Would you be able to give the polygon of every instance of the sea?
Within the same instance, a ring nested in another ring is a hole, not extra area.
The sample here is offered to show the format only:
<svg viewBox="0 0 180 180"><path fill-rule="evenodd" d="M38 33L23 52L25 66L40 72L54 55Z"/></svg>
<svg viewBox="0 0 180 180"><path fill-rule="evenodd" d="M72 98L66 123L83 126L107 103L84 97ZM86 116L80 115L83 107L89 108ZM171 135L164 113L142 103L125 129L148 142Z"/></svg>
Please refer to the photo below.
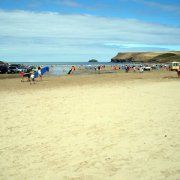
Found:
<svg viewBox="0 0 180 180"><path fill-rule="evenodd" d="M45 65L49 66L53 65L62 66L73 66L71 65L78 66L85 66L94 65L92 66L101 65L113 65L122 64L124 63L120 63L104 62L10 62L10 64L17 64L32 65L37 65L35 66L41 65Z"/></svg>

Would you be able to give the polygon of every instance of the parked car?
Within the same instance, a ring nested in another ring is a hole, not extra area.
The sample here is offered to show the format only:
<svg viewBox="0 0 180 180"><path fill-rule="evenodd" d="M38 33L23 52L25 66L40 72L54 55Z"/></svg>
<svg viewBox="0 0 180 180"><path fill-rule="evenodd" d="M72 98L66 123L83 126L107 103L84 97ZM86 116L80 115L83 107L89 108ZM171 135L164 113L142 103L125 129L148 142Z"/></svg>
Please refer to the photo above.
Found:
<svg viewBox="0 0 180 180"><path fill-rule="evenodd" d="M172 62L170 65L170 70L172 71L176 71L180 69L180 62Z"/></svg>
<svg viewBox="0 0 180 180"><path fill-rule="evenodd" d="M2 65L0 67L0 73L3 74L8 72L8 66Z"/></svg>
<svg viewBox="0 0 180 180"><path fill-rule="evenodd" d="M17 67L19 72L25 72L26 73L28 68L27 68L24 66L21 66Z"/></svg>
<svg viewBox="0 0 180 180"><path fill-rule="evenodd" d="M9 66L8 69L8 73L16 73L20 72L18 68L15 66Z"/></svg>
<svg viewBox="0 0 180 180"><path fill-rule="evenodd" d="M148 66L146 66L142 68L144 69L142 70L147 71L151 71L152 68Z"/></svg>
<svg viewBox="0 0 180 180"><path fill-rule="evenodd" d="M10 64L10 66L14 66L18 68L18 67L22 66L19 64Z"/></svg>

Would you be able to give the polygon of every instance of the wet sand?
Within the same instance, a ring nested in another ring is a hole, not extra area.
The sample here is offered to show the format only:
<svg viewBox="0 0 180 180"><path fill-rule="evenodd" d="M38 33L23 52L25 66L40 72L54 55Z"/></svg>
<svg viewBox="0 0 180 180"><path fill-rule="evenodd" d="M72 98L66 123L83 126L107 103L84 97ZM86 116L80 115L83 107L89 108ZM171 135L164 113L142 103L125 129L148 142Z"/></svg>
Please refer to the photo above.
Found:
<svg viewBox="0 0 180 180"><path fill-rule="evenodd" d="M27 82L21 83L19 78L11 79L1 79L0 82L0 124L1 128L0 135L0 179L91 179L95 180L100 179L146 180L155 179L180 179L180 103L180 81L174 72L147 72L142 74L137 73L121 74L103 74L80 76L48 77L44 77L43 81L31 85Z"/></svg>

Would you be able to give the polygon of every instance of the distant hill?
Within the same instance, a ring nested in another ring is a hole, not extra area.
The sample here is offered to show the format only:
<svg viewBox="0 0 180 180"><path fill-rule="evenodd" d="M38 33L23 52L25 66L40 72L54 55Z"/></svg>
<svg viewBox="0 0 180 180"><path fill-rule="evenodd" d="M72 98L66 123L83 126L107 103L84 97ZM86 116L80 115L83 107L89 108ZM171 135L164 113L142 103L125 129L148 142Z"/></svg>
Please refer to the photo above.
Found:
<svg viewBox="0 0 180 180"><path fill-rule="evenodd" d="M111 59L111 62L155 62L164 63L169 62L176 61L180 62L180 51L169 51L165 52L136 52L118 53L116 56Z"/></svg>

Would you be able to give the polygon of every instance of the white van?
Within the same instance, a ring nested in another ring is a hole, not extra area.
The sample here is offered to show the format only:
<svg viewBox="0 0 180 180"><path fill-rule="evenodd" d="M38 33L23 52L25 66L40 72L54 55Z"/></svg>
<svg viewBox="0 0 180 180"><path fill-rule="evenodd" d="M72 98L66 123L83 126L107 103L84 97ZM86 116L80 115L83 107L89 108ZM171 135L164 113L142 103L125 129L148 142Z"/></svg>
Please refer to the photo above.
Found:
<svg viewBox="0 0 180 180"><path fill-rule="evenodd" d="M171 71L175 71L180 69L180 62L172 62L170 65L170 69Z"/></svg>

